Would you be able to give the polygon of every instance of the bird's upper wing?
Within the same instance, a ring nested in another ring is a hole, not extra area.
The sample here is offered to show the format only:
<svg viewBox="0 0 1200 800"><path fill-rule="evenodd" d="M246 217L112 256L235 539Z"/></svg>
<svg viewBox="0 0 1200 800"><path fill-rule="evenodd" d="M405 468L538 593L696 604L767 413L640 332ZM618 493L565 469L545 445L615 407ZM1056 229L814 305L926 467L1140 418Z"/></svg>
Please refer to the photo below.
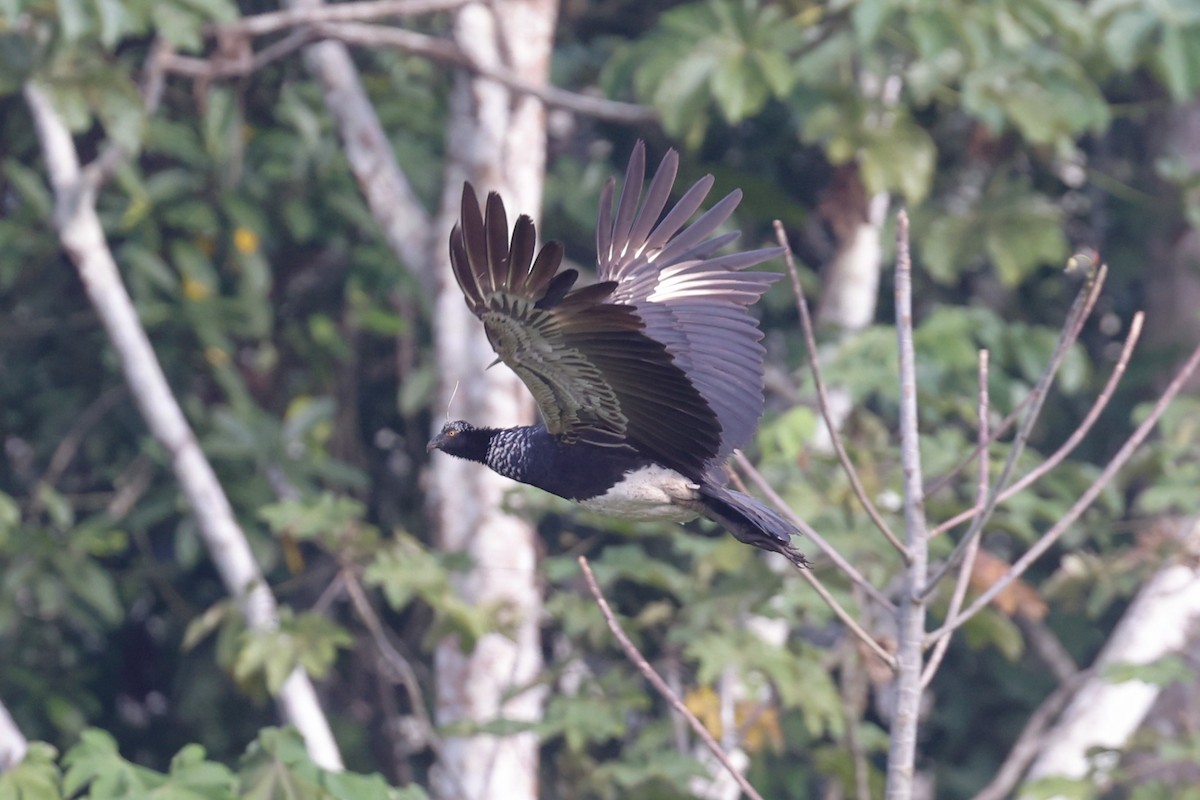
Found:
<svg viewBox="0 0 1200 800"><path fill-rule="evenodd" d="M700 208L714 181L711 175L700 180L663 216L678 169L678 154L669 151L656 172L640 206L645 170L645 149L640 141L632 154L614 218L612 204L615 182L610 180L601 196L597 233L598 276L600 281L617 281L610 302L633 306L645 326L644 335L662 344L718 418L722 432L719 446L712 454L709 467L718 467L735 449L744 446L752 436L764 408L762 332L747 307L757 301L779 275L742 270L783 253L781 247L710 256L737 237L736 232L713 237L741 200L741 191L732 192L681 232L685 223Z"/></svg>
<svg viewBox="0 0 1200 800"><path fill-rule="evenodd" d="M603 445L631 445L650 458L695 478L702 474L721 443L721 427L715 413L665 343L654 337L632 304L614 299L618 281L608 280L575 290L576 270L560 270L563 248L552 241L535 256L535 232L532 220L522 215L513 227L511 239L501 197L491 192L482 213L473 187L464 185L461 220L450 235L450 254L454 273L471 311L483 321L489 341L501 360L513 369L531 391L550 432Z"/></svg>

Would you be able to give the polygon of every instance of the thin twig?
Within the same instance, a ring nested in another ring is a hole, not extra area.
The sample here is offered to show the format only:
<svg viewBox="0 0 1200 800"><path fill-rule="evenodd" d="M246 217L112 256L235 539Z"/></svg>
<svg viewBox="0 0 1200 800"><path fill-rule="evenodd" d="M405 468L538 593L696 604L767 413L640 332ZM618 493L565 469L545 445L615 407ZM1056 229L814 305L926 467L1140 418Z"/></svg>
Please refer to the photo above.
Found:
<svg viewBox="0 0 1200 800"><path fill-rule="evenodd" d="M451 10L464 5L472 0L369 0L362 2L349 2L313 8L291 9L249 16L232 23L209 25L205 31L210 35L239 35L258 36L286 29L321 23L377 20L387 18L404 18Z"/></svg>
<svg viewBox="0 0 1200 800"><path fill-rule="evenodd" d="M845 730L845 747L849 754L853 765L856 800L871 800L870 781L870 765L858 731L865 710L869 681L864 665L859 661L862 657L857 648L844 645L841 649L839 691Z"/></svg>
<svg viewBox="0 0 1200 800"><path fill-rule="evenodd" d="M909 244L908 214L902 209L897 216L897 254L894 285L899 377L899 424L904 501L905 549L909 556L903 601L897 617L898 628L896 698L892 721L886 783L886 800L912 800L917 734L921 697L922 649L927 606L919 591L926 581L928 565L928 543L923 498L923 488L919 441L918 412L912 305L912 265Z"/></svg>
<svg viewBox="0 0 1200 800"><path fill-rule="evenodd" d="M1200 364L1200 346L1198 346L1155 404L1149 415L1136 429L1096 479L1056 524L1033 545L1011 568L1005 575L985 591L964 611L949 620L940 628L929 635L927 641L932 642L960 627L981 610L1009 585L1018 578L1067 531L1074 522L1095 500L1115 475L1127 462L1155 426L1170 403L1183 388L1192 374Z"/></svg>
<svg viewBox="0 0 1200 800"><path fill-rule="evenodd" d="M904 546L888 525L871 500L843 444L838 427L831 413L827 393L821 372L813 323L784 228L780 220L775 220L774 225L777 240L784 249L785 262L793 287L802 330L809 356L809 364L815 386L819 408L829 433L836 454L857 498L874 524L906 561L908 557Z"/></svg>
<svg viewBox="0 0 1200 800"><path fill-rule="evenodd" d="M810 569L803 569L799 572L849 630L892 670L896 671L896 658L885 650L858 622L851 617L826 588Z"/></svg>
<svg viewBox="0 0 1200 800"><path fill-rule="evenodd" d="M449 41L403 29L358 23L323 23L313 26L322 36L345 43L373 47L388 47L423 56L436 61L465 69L477 75L497 82L516 92L535 97L548 106L561 108L590 117L626 124L642 124L657 121L657 113L649 107L580 94L551 86L535 84L523 80L504 70L480 63Z"/></svg>
<svg viewBox="0 0 1200 800"><path fill-rule="evenodd" d="M988 382L989 352L983 348L979 353L978 424L979 456L976 508L981 510L986 501L989 478L989 453L985 443L989 440L989 401ZM968 547L955 584L946 617L951 618L958 613L964 601L980 544L980 537L976 537ZM948 649L951 637L947 636L939 640L926 664L921 683L927 688L937 672Z"/></svg>
<svg viewBox="0 0 1200 800"><path fill-rule="evenodd" d="M999 424L992 428L989 439L986 443L978 444L965 454L955 465L935 479L930 482L925 491L925 499L927 503L931 496L950 485L955 477L973 463L978 458L983 447L989 447L994 444L1018 421L1033 398L1032 393L1028 393L1016 403L1013 409ZM932 536L939 529L935 529L930 532ZM975 507L969 510L973 513Z"/></svg>
<svg viewBox="0 0 1200 800"><path fill-rule="evenodd" d="M754 800L764 800L745 777L731 762L728 755L712 735L659 675L624 632L600 589L586 557L580 556L578 560L588 587L603 615L610 630L629 659L676 712L683 717L712 754L729 773L745 794Z"/></svg>
<svg viewBox="0 0 1200 800"><path fill-rule="evenodd" d="M152 115L160 104L165 83L166 66L170 53L170 48L165 39L159 38L151 48L149 56L143 68L139 89L142 97L144 113L148 116ZM93 190L99 189L124 163L132 154L116 142L110 141L96 158L81 169L81 179Z"/></svg>
<svg viewBox="0 0 1200 800"><path fill-rule="evenodd" d="M823 537L795 513L740 451L735 451L734 460L737 464L772 503L801 533L811 540L826 557L854 583L862 588L869 597L890 613L895 613L896 606L878 590Z"/></svg>
<svg viewBox="0 0 1200 800"><path fill-rule="evenodd" d="M44 472L38 482L38 486L49 488L54 487L77 453L88 433L120 400L126 397L128 387L124 384L117 384L104 391L77 416L55 449ZM31 516L39 512L44 501L41 491L36 491L33 495L29 512Z"/></svg>
<svg viewBox="0 0 1200 800"><path fill-rule="evenodd" d="M343 569L338 578L360 619L366 627L383 661L393 673L393 677L401 683L409 697L413 715L418 721L420 736L437 758L444 763L443 752L444 745L430 714L416 672L409 661L392 643L379 617L355 575L347 569ZM467 798L469 794L457 775L447 775L447 779L453 784L459 797Z"/></svg>
<svg viewBox="0 0 1200 800"><path fill-rule="evenodd" d="M1055 719L1092 675L1091 669L1079 672L1063 683L1045 699L1029 719L1010 751L1008 756L990 783L971 800L1002 800L1009 797L1030 764L1044 748L1045 742L1044 737Z"/></svg>
<svg viewBox="0 0 1200 800"><path fill-rule="evenodd" d="M770 489L765 480L740 452L736 452L735 457L751 478L783 513L789 517L802 533L816 541L825 553L845 566L844 571L859 589L872 592L881 605L894 607L876 590L818 534L786 507L780 497ZM895 670L895 659L842 606L810 569L792 559L800 574L826 603L843 624L883 661L890 669Z"/></svg>
<svg viewBox="0 0 1200 800"><path fill-rule="evenodd" d="M249 57L242 57L240 52L235 58L219 52L208 58L186 56L172 52L165 60L165 68L168 72L204 81L246 77L262 69L272 63L319 39L319 35L313 28L302 28L271 44Z"/></svg>
<svg viewBox="0 0 1200 800"><path fill-rule="evenodd" d="M1015 619L1031 651L1045 664L1060 683L1069 679L1079 671L1079 667L1062 642L1048 625L1034 614L1018 614Z"/></svg>
<svg viewBox="0 0 1200 800"><path fill-rule="evenodd" d="M322 39L366 47L386 47L425 57L437 62L468 70L474 74L497 82L516 92L535 97L547 106L565 109L585 116L628 124L642 124L655 121L658 113L646 106L595 97L555 87L530 83L503 69L479 63L451 41L401 28L352 22L333 22L325 20L342 18L335 14L321 14L311 20L306 17L317 11L330 12L353 5L376 5L372 3L351 4L281 12L277 14L304 19L304 26L285 38L273 43L249 58L225 56L219 52L210 58L199 58L172 53L163 62L166 71L202 80L212 80L247 76L303 46ZM237 33L242 28L235 26L215 29L218 34L231 30ZM362 18L350 14L345 19Z"/></svg>
<svg viewBox="0 0 1200 800"><path fill-rule="evenodd" d="M1144 324L1144 312L1138 311L1134 316L1120 356L1108 380L1081 423L1059 449L1035 469L999 494L997 502L1004 502L1042 477L1067 457L1087 435L1111 399L1126 370ZM936 526L931 532L931 538L979 514L979 507L975 506Z"/></svg>
<svg viewBox="0 0 1200 800"><path fill-rule="evenodd" d="M1103 287L1107 274L1107 265L1100 264L1077 295L1068 314L1067 319L1050 360L1031 393L1033 398L1010 446L1009 453L981 511L973 519L972 523L949 557L920 590L921 596L926 599L935 591L938 584L954 567L970 545L972 539L979 536L994 512L1001 492L1007 484L1029 438L1054 379L1070 348L1077 339Z"/></svg>

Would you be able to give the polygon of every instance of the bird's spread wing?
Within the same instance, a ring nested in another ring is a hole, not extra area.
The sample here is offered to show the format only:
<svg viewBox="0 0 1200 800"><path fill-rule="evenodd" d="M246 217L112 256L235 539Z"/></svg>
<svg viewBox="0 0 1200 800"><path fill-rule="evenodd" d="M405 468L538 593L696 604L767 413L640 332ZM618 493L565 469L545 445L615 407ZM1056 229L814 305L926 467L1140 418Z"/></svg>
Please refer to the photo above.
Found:
<svg viewBox="0 0 1200 800"><path fill-rule="evenodd" d="M742 270L781 254L779 247L710 257L738 236L736 232L713 236L742 199L739 190L725 197L680 233L685 223L699 209L713 184L711 175L700 180L663 216L678 169L678 157L673 150L666 155L651 182L639 209L645 172L645 151L640 141L633 151L614 217L613 210L614 181L610 180L601 196L597 234L598 280L616 282L610 302L632 306L644 324L645 335L662 343L717 417L723 432L718 448L713 452L709 466L716 467L751 438L764 408L762 332L747 307L757 301L779 275Z"/></svg>
<svg viewBox="0 0 1200 800"><path fill-rule="evenodd" d="M510 236L503 203L495 192L488 196L484 213L470 184L464 186L461 220L450 235L450 251L453 270L470 310L483 321L489 341L501 360L513 369L531 391L550 432L603 445L631 445L644 455L688 475L698 478L721 445L721 428L716 415L665 343L651 335L634 305L614 299L620 283L612 279L578 289L572 287L578 276L575 270L561 270L562 247L550 242L535 255L535 229L529 217L519 217Z"/></svg>

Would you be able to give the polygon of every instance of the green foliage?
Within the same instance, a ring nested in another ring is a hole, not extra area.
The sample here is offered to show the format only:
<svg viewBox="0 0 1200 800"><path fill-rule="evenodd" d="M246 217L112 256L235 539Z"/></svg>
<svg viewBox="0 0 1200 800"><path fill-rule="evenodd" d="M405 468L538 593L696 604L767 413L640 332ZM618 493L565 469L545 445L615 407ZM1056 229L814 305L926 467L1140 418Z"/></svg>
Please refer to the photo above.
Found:
<svg viewBox="0 0 1200 800"><path fill-rule="evenodd" d="M431 644L447 635L456 634L463 650L468 653L482 635L502 627L503 609L499 607L478 607L467 602L455 591L452 580L454 573L465 571L470 565L462 554L434 552L411 536L400 532L389 547L375 554L363 575L365 585L379 588L393 610L404 610L417 598L428 604L435 614L435 622L428 635L427 643Z"/></svg>
<svg viewBox="0 0 1200 800"><path fill-rule="evenodd" d="M632 69L636 90L656 106L669 133L698 145L707 126L710 106L715 105L727 122L738 123L760 112L770 99L785 97L796 79L788 58L803 43L803 32L793 19L785 18L782 7L745 0L708 0L670 10L661 17L660 27L628 53L629 65L615 63L613 70Z"/></svg>
<svg viewBox="0 0 1200 800"><path fill-rule="evenodd" d="M349 171L317 85L293 56L232 82L168 77L160 109L147 117L137 84L155 37L194 57L216 50L205 26L261 10L226 0L11 0L0 5L0 431L0 697L36 742L22 765L0 777L0 797L209 797L424 798L421 788L391 788L374 770L423 781L435 756L399 735L416 698L398 699L345 587L360 579L392 645L432 696L430 651L450 635L466 651L487 633L510 631L511 609L467 605L454 589L472 564L429 545L420 475L438 370L430 345L430 305L416 277L388 251ZM974 445L977 349L990 349L993 423L1027 397L1057 339L1054 324L1077 285L1058 268L1075 242L1116 236L1094 219L1119 218L1137 240L1104 242L1140 254L1148 238L1200 226L1200 181L1186 158L1149 158L1159 111L1191 100L1200 84L1200 18L1188 2L1010 0L950 7L886 0L824 5L705 0L591 23L603 4L566 9L560 66L653 105L667 133L694 150L686 166L748 190L738 223L756 245L768 220L780 216L793 234L822 227L816 208L835 165L867 195L886 191L911 205L918 272L918 386L927 478L946 475ZM887 734L847 709L858 658L829 609L801 582L722 534L591 520L559 503L521 496L542 522L547 668L531 689L549 689L542 720L492 720L440 732L539 735L546 796L682 798L706 770L672 725L670 711L626 661L579 579L576 555L585 551L628 633L717 733L721 683L735 676L741 691L734 736L752 757L751 775L767 796L806 797L836 782L852 794L855 777L845 737L854 732L878 788ZM251 635L216 578L160 450L148 440L94 316L51 228L54 205L19 89L29 77L46 89L70 124L85 159L115 143L130 157L97 195L104 228L153 344L282 604L279 631ZM1049 622L1082 664L1163 553L1131 545L1116 518L1194 509L1200 407L1188 401L1165 418L1160 441L1030 582L1053 609ZM984 612L956 640L934 690L926 754L948 799L977 791L1049 686L1017 623L999 611ZM755 459L789 504L877 586L893 586L899 562L874 531L834 459L814 445L819 424L786 291L762 303L773 382ZM900 528L895 440L895 331L880 323L822 346L827 381L853 403L842 432L851 457L894 530ZM439 202L450 70L403 52L360 51L355 58L405 173L429 209ZM597 193L614 168L583 127L555 142L545 231L575 231L573 256L586 262ZM327 774L312 765L295 733L271 729L268 697L298 665L323 678L336 734L363 773ZM1075 460L999 510L986 532L989 549L1020 551L1058 519L1096 475L1095 465ZM1088 329L1086 344L1071 350L1019 473L1042 462L1094 392L1104 336ZM931 520L942 520L974 503L973 477L961 475L926 500ZM1099 460L1127 425L1120 397L1082 455ZM867 615L860 592L818 559L817 573L852 615ZM1125 316L1137 274L1101 301L1106 313ZM1195 742L1181 739L1148 745L1164 758L1195 759ZM1139 668L1127 676L1165 681L1179 674L1171 663ZM1134 797L1188 796L1150 783L1128 789ZM1005 438L990 450L994 475L1009 453ZM1092 797L1084 780L1050 788ZM438 34L442 18L403 23ZM952 546L946 535L933 542L938 559ZM1120 183L1124 206L1103 196Z"/></svg>
<svg viewBox="0 0 1200 800"><path fill-rule="evenodd" d="M1040 265L1064 262L1068 255L1068 245L1063 232L1061 209L1047 198L1032 191L1027 182L998 176L989 184L980 202L964 213L938 215L929 221L926 235L920 240L919 251L922 264L933 278L943 283L952 283L965 271L977 267L986 259L994 266L1001 281L1012 287L1026 280Z"/></svg>
<svg viewBox="0 0 1200 800"><path fill-rule="evenodd" d="M240 648L232 667L233 675L239 682L246 683L253 677L261 675L265 680L268 690L274 695L295 668L302 667L315 679L324 678L333 662L338 648L347 648L353 644L353 639L348 632L319 614L311 613L295 615L285 608L282 612L279 629L265 633L244 633L245 640Z"/></svg>
<svg viewBox="0 0 1200 800"><path fill-rule="evenodd" d="M102 730L87 730L62 758L60 770L54 749L43 743L32 743L29 754L21 764L0 776L0 795L9 800L59 800L70 797L92 800L221 800L286 797L310 800L424 800L427 796L419 787L391 788L378 774L332 773L316 767L307 755L302 739L294 729L263 729L247 749L236 772L208 758L203 747L188 744L174 756L166 773L139 766L122 757L112 736Z"/></svg>
<svg viewBox="0 0 1200 800"><path fill-rule="evenodd" d="M1186 658L1178 653L1157 659L1153 662L1137 664L1129 663L1108 664L1103 674L1105 679L1115 683L1134 680L1159 686L1186 682L1191 679L1193 671Z"/></svg>
<svg viewBox="0 0 1200 800"><path fill-rule="evenodd" d="M1188 494L1188 486L1194 487L1200 477L1200 402L1195 397L1185 397L1180 399L1169 409L1160 422L1161 440L1156 450L1139 464L1140 478L1148 483L1146 489L1139 494L1136 507L1141 513L1150 514L1172 513L1190 509L1194 503L1194 493ZM1139 407L1135 415L1140 421L1149 411L1149 405Z"/></svg>
<svg viewBox="0 0 1200 800"><path fill-rule="evenodd" d="M1193 97L1200 85L1200 14L1195 7L1185 2L1172 2L1148 5L1128 0L1107 0L1090 5L1090 14L1099 26L1107 54L1116 68L1127 72L1147 64L1157 73L1175 101L1183 103Z"/></svg>
<svg viewBox="0 0 1200 800"><path fill-rule="evenodd" d="M61 770L55 762L58 752L55 748L43 742L31 742L23 761L0 774L0 796L17 800L59 800L63 797L60 787L62 776Z"/></svg>

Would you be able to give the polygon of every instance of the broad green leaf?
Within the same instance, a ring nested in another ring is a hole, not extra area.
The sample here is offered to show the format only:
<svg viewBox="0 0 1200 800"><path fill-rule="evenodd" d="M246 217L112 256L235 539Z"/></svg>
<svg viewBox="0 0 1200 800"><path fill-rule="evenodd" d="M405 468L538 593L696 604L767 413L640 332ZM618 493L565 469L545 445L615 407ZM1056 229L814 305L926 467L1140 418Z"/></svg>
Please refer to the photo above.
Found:
<svg viewBox="0 0 1200 800"><path fill-rule="evenodd" d="M176 49L187 52L196 52L202 49L203 41L201 33L204 20L174 0L163 2L155 2L152 7L155 30Z"/></svg>
<svg viewBox="0 0 1200 800"><path fill-rule="evenodd" d="M1033 269L1041 265L1063 262L1070 250L1064 234L1054 219L1049 219L1036 215L1019 214L998 221L987 230L984 244L1001 280L1010 286L1014 286L1027 276Z"/></svg>
<svg viewBox="0 0 1200 800"><path fill-rule="evenodd" d="M111 50L126 33L140 32L134 20L128 11L125 3L120 0L93 0L98 13L100 26L100 40L105 49Z"/></svg>
<svg viewBox="0 0 1200 800"><path fill-rule="evenodd" d="M90 16L86 8L86 0L55 0L58 12L58 22L64 38L67 42L74 42L90 32L92 26Z"/></svg>
<svg viewBox="0 0 1200 800"><path fill-rule="evenodd" d="M869 192L900 191L910 205L917 205L923 200L931 185L936 159L936 149L932 137L906 117L899 117L892 125L867 132L867 141L858 154L863 181Z"/></svg>
<svg viewBox="0 0 1200 800"><path fill-rule="evenodd" d="M112 735L104 731L92 729L83 732L79 742L64 755L62 763L66 770L63 780L63 790L66 795L74 795L89 786L92 797L111 798L146 796L165 782L164 776L151 770L130 763L121 757L115 740Z"/></svg>
<svg viewBox="0 0 1200 800"><path fill-rule="evenodd" d="M1150 8L1138 5L1114 14L1104 27L1104 44L1105 50L1117 69L1123 71L1133 70L1142 57L1143 49L1150 43L1158 23Z"/></svg>
<svg viewBox="0 0 1200 800"><path fill-rule="evenodd" d="M1157 51L1157 64L1169 91L1176 102L1181 103L1190 98L1200 86L1200 25L1195 25L1190 28L1183 28L1166 24L1161 30L1161 43Z"/></svg>
<svg viewBox="0 0 1200 800"><path fill-rule="evenodd" d="M860 0L852 6L851 17L859 46L865 49L870 47L876 40L892 12L892 0Z"/></svg>
<svg viewBox="0 0 1200 800"><path fill-rule="evenodd" d="M267 729L262 731L243 756L239 769L239 799L244 800L323 800L324 793L320 786L320 772L308 757L301 739L293 729Z"/></svg>
<svg viewBox="0 0 1200 800"><path fill-rule="evenodd" d="M228 23L236 21L239 17L238 6L229 0L173 0L183 6L188 6L208 21L219 23Z"/></svg>
<svg viewBox="0 0 1200 800"><path fill-rule="evenodd" d="M995 646L1009 661L1015 661L1024 651L1024 640L1020 630L1013 621L991 608L987 608L968 621L963 628L964 639L970 647L977 649L989 644Z"/></svg>
<svg viewBox="0 0 1200 800"><path fill-rule="evenodd" d="M1107 665L1103 671L1103 678L1112 683L1119 683L1129 681L1139 681L1161 687L1165 687L1174 683L1189 683L1194 677L1194 671L1185 658L1177 654L1162 657L1150 663L1117 663Z"/></svg>
<svg viewBox="0 0 1200 800"><path fill-rule="evenodd" d="M57 750L44 742L31 742L21 762L0 773L0 796L9 800L61 800L63 796L60 789L61 773L55 761Z"/></svg>

